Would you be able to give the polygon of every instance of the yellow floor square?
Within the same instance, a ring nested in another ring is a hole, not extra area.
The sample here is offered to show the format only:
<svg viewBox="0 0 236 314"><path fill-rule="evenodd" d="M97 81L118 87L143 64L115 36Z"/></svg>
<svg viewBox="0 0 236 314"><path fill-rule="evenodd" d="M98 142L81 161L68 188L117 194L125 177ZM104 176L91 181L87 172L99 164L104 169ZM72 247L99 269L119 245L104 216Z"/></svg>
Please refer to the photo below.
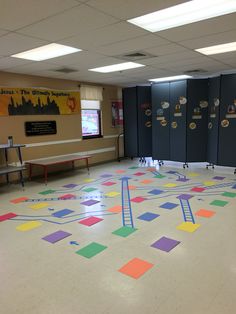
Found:
<svg viewBox="0 0 236 314"><path fill-rule="evenodd" d="M30 206L30 208L35 210L43 208L49 206L49 204L44 202L45 203L38 203L34 205Z"/></svg>
<svg viewBox="0 0 236 314"><path fill-rule="evenodd" d="M202 183L206 186L212 186L216 184L216 182L214 181L205 181Z"/></svg>
<svg viewBox="0 0 236 314"><path fill-rule="evenodd" d="M165 187L171 187L169 188L174 187L175 187L178 185L174 183L168 183L163 186Z"/></svg>
<svg viewBox="0 0 236 314"><path fill-rule="evenodd" d="M28 231L36 228L41 226L42 224L41 222L37 221L31 221L20 225L16 227L16 230L21 231Z"/></svg>
<svg viewBox="0 0 236 314"><path fill-rule="evenodd" d="M106 193L105 195L110 197L114 197L118 195L120 195L120 193L116 192L108 192L110 193Z"/></svg>
<svg viewBox="0 0 236 314"><path fill-rule="evenodd" d="M183 222L183 223L176 227L179 231L180 230L188 232L193 232L197 230L200 226L200 224L194 224L191 222Z"/></svg>
<svg viewBox="0 0 236 314"><path fill-rule="evenodd" d="M191 172L187 174L189 177L194 177L199 176L199 173L197 173Z"/></svg>
<svg viewBox="0 0 236 314"><path fill-rule="evenodd" d="M95 179L85 179L84 182L88 182L87 183L95 181Z"/></svg>

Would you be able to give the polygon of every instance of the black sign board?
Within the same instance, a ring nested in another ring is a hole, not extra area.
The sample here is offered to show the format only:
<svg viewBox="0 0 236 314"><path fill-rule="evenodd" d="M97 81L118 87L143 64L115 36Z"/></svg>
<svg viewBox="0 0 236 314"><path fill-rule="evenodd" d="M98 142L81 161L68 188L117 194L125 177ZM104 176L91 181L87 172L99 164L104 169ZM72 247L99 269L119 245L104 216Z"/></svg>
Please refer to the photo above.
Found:
<svg viewBox="0 0 236 314"><path fill-rule="evenodd" d="M25 122L25 130L26 136L32 136L43 135L47 135L56 134L57 132L56 121L30 121Z"/></svg>

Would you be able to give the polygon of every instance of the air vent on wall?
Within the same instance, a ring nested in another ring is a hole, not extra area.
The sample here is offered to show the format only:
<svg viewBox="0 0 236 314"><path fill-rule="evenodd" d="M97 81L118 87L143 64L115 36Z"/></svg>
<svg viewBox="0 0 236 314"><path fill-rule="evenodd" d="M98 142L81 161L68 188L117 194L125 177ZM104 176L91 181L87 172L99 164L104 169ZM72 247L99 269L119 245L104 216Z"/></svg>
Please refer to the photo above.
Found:
<svg viewBox="0 0 236 314"><path fill-rule="evenodd" d="M130 61L134 61L146 59L156 57L156 56L146 52L142 51L135 51L137 52L132 52L117 56L114 56L120 59L122 59Z"/></svg>
<svg viewBox="0 0 236 314"><path fill-rule="evenodd" d="M74 69L63 67L65 68L61 68L53 70L53 71L67 74L79 71Z"/></svg>

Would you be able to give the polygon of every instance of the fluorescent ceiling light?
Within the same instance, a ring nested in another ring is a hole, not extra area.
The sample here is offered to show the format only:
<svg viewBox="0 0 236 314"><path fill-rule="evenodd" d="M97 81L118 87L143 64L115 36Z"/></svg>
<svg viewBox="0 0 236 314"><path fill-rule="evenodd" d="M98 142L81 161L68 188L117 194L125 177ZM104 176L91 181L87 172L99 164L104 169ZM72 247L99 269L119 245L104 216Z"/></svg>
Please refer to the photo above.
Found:
<svg viewBox="0 0 236 314"><path fill-rule="evenodd" d="M159 82L170 81L179 80L183 79L192 78L192 76L186 75L178 75L176 76L166 77L153 79L149 79L149 81L155 82Z"/></svg>
<svg viewBox="0 0 236 314"><path fill-rule="evenodd" d="M41 61L61 56L81 51L81 49L74 48L72 47L54 43L50 44L33 49L20 53L12 55L11 57L19 58L29 60L37 61Z"/></svg>
<svg viewBox="0 0 236 314"><path fill-rule="evenodd" d="M128 20L128 22L145 29L151 32L155 32L176 27L196 22L231 13L236 12L236 0L193 0L161 10L148 14L135 18Z"/></svg>
<svg viewBox="0 0 236 314"><path fill-rule="evenodd" d="M117 64L101 67L90 69L88 70L91 71L103 73L107 73L119 71L141 67L144 67L145 65L133 62L127 62L123 63Z"/></svg>
<svg viewBox="0 0 236 314"><path fill-rule="evenodd" d="M195 51L199 52L205 55L208 55L219 54L234 51L236 51L236 42L233 42L229 43L217 45L212 46L198 49L195 49Z"/></svg>

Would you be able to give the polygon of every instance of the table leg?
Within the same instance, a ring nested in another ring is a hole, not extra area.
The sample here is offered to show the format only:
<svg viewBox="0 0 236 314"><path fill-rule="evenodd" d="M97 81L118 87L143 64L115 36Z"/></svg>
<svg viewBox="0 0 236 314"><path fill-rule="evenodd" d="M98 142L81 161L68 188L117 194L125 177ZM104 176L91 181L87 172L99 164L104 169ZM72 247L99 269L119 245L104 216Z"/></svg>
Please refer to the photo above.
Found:
<svg viewBox="0 0 236 314"><path fill-rule="evenodd" d="M47 185L47 177L48 175L47 170L47 166L43 166L44 168L44 175L45 185Z"/></svg>
<svg viewBox="0 0 236 314"><path fill-rule="evenodd" d="M29 179L31 182L32 174L32 164L29 164Z"/></svg>
<svg viewBox="0 0 236 314"><path fill-rule="evenodd" d="M89 169L88 158L86 158L86 164L88 172L89 175Z"/></svg>
<svg viewBox="0 0 236 314"><path fill-rule="evenodd" d="M72 159L72 169L74 170L75 167L74 162Z"/></svg>

